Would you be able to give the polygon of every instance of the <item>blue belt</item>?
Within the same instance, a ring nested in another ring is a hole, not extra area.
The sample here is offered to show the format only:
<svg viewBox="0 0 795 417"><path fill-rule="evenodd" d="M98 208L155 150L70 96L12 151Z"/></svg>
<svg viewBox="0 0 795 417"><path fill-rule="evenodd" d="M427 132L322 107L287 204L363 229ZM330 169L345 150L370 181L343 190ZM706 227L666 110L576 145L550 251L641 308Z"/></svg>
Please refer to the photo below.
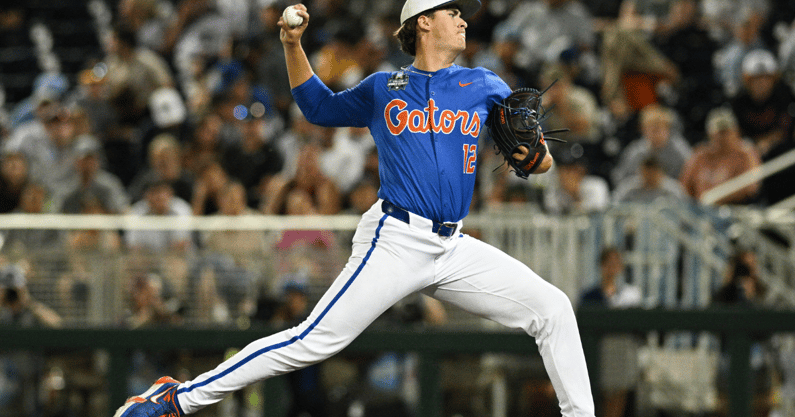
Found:
<svg viewBox="0 0 795 417"><path fill-rule="evenodd" d="M384 213L405 223L410 224L410 216L408 211L395 205L388 201L384 200L381 206ZM444 237L449 237L455 234L458 224L456 223L440 223L433 220L432 232Z"/></svg>

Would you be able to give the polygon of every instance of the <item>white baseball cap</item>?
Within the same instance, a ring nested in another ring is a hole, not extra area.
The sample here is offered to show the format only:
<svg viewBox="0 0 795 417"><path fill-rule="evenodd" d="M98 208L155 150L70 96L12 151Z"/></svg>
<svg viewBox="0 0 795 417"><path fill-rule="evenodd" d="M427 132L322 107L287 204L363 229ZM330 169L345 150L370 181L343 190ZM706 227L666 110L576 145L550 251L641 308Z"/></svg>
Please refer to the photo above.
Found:
<svg viewBox="0 0 795 417"><path fill-rule="evenodd" d="M410 18L428 10L439 8L445 6L459 6L461 13L461 17L466 20L477 12L481 5L480 0L407 0L404 5L401 14L401 25Z"/></svg>
<svg viewBox="0 0 795 417"><path fill-rule="evenodd" d="M774 55L769 51L761 49L757 49L747 53L742 62L742 71L744 75L752 76L776 74L778 71L778 64Z"/></svg>

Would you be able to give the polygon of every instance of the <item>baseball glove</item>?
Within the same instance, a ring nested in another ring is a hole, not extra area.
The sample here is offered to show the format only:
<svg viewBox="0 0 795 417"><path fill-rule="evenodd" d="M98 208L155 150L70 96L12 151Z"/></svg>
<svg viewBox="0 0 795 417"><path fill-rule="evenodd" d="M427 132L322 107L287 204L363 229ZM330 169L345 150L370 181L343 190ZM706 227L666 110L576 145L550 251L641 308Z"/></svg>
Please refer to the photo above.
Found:
<svg viewBox="0 0 795 417"><path fill-rule="evenodd" d="M490 113L488 126L495 147L518 177L525 179L538 169L548 152L546 140L564 141L557 138L545 137L539 123L545 118L546 112L541 104L541 96L545 93L532 88L521 88L514 91L500 103L496 103ZM521 154L520 146L524 146L529 151L523 159L519 160L513 154ZM569 129L561 129L548 132L549 133L565 132Z"/></svg>

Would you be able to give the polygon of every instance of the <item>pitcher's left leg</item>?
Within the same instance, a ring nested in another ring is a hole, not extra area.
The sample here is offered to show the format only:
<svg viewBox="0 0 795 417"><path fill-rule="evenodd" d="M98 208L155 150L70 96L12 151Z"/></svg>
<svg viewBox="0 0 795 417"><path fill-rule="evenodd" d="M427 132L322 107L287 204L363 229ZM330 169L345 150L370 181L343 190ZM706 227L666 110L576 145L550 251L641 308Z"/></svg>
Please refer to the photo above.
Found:
<svg viewBox="0 0 795 417"><path fill-rule="evenodd" d="M468 236L454 238L450 251L437 259L436 284L424 292L435 298L449 302L469 312L492 320L511 328L522 329L535 338L547 372L555 390L564 416L594 417L594 406L589 378L575 315L570 300L563 292L538 276L527 266L494 247Z"/></svg>

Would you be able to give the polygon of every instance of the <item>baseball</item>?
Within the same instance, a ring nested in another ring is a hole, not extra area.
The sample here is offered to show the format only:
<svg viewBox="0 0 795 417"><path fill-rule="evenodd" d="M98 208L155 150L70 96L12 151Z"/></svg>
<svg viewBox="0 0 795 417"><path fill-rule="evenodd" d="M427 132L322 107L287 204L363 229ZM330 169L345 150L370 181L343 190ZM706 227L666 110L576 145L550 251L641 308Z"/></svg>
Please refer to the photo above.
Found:
<svg viewBox="0 0 795 417"><path fill-rule="evenodd" d="M303 18L298 15L298 10L293 6L289 6L284 10L283 15L284 22L291 28L301 25L303 22Z"/></svg>

